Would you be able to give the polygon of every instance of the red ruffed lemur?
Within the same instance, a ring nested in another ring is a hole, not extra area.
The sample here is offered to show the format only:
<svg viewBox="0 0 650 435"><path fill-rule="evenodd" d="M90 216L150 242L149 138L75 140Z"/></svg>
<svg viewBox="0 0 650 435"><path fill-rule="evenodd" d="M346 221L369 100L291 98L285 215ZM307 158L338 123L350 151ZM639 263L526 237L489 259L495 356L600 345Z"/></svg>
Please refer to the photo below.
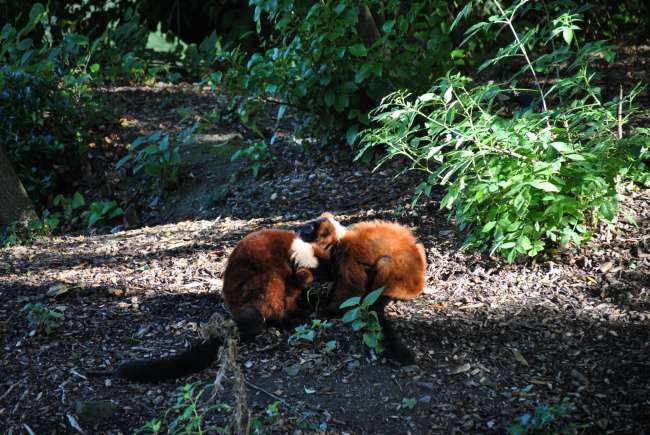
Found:
<svg viewBox="0 0 650 435"><path fill-rule="evenodd" d="M328 264L331 250L345 229L332 219L324 218L301 225L299 233L286 230L266 229L250 233L239 242L229 256L223 278L223 294L226 305L231 312L239 330L242 340L249 340L262 331L266 325L292 325L302 314L297 302L303 290L309 287L314 279L332 270ZM138 382L153 382L182 377L202 370L207 367L216 359L218 350L223 343L220 337L212 337L192 346L178 355L159 359L126 361L110 373L100 373ZM318 240L311 243L304 241L301 237Z"/></svg>
<svg viewBox="0 0 650 435"><path fill-rule="evenodd" d="M403 300L412 299L421 294L425 286L426 258L424 246L418 242L409 229L396 223L378 220L358 223L346 230L337 222L331 214L325 213L319 219L305 224L307 229L301 237L306 241L318 245L332 243L328 240L320 239L319 231L311 231L310 226L317 226L319 222L330 222L338 229L336 242L330 252L335 283L325 310L327 314L340 314L339 305L353 296L363 296L376 289L384 287L382 294L372 307L377 314L384 333L385 356L404 364L411 364L415 362L414 354L404 345L385 315L385 307L392 300L398 299Z"/></svg>

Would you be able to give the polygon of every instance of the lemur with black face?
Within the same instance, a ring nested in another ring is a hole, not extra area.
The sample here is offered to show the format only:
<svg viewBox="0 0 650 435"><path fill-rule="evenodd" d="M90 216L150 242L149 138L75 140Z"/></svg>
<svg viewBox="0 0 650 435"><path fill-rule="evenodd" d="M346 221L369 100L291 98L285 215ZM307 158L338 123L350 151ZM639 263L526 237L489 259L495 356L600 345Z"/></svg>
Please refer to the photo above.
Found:
<svg viewBox="0 0 650 435"><path fill-rule="evenodd" d="M404 345L385 315L385 307L391 301L397 299L403 300L412 299L420 295L425 287L426 257L424 246L418 242L410 230L400 224L384 221L377 220L357 223L347 230L341 230L331 250L332 265L335 285L324 313L337 316L341 314L339 307L341 303L354 296L363 296L376 289L384 287L383 293L371 309L377 312L384 336L385 356L404 364L411 364L415 362L414 354ZM320 239L318 232L307 231L308 235L304 236L304 240L315 244L330 243L326 238ZM312 225L316 225L324 219L332 221L337 228L339 225L331 214L324 214L320 219L304 224L307 229Z"/></svg>
<svg viewBox="0 0 650 435"><path fill-rule="evenodd" d="M233 316L243 341L249 340L262 331L266 325L292 325L302 313L298 305L298 299L304 289L308 288L321 271L332 270L329 265L330 251L344 229L333 219L323 218L301 226L298 233L286 230L267 229L250 233L239 242L228 259L223 281L223 294L225 302ZM110 373L100 373L138 382L152 382L179 378L205 369L217 358L217 352L223 343L219 337L211 337L172 357L158 359L126 361ZM304 241L301 237L319 240L311 243Z"/></svg>

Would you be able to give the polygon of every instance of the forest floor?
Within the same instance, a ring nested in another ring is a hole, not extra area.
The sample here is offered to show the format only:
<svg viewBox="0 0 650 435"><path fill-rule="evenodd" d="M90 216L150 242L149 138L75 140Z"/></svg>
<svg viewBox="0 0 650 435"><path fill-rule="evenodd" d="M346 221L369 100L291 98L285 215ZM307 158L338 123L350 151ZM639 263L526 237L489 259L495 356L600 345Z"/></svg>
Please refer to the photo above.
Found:
<svg viewBox="0 0 650 435"><path fill-rule="evenodd" d="M89 233L44 239L32 245L0 249L0 419L4 433L131 433L152 418L161 418L176 401L176 389L189 382L210 383L218 370L217 366L183 380L146 385L86 376L86 369L112 368L126 359L166 355L197 339L199 326L215 312L229 317L221 296L221 278L229 252L244 235L259 228L290 226L330 210L345 224L376 218L398 221L411 227L425 246L428 259L427 287L420 299L392 304L388 313L417 357L417 366L398 367L385 360L373 358L349 326L335 320L315 345L289 346L289 332L269 329L252 343L240 346L238 360L246 381L249 408L265 433L501 433L539 405L557 405L567 397L573 408L555 429L576 425L588 433L650 433L650 191L626 190L618 220L613 225L601 227L592 240L579 250L556 252L541 259L510 264L462 248L462 236L438 208L439 192L415 207L407 206L419 181L416 173L393 179L400 168L397 162L373 172L371 166L350 163L349 154L333 154L314 146L307 152L286 136L271 171L258 179L243 177L229 183L228 176L239 168L227 164L218 150L225 140L243 133L226 124L207 130L185 161L187 177L176 192L154 198L135 188L123 194L144 198L136 220L149 226L138 227L132 219L104 234ZM143 132L179 124L183 107L214 107L223 101L208 92L182 86L112 88L105 91L123 112L122 141L132 140L136 130ZM66 305L64 324L50 336L32 332L22 306L36 302ZM205 419L226 425L228 413L214 410ZM227 389L217 401L233 403L233 392ZM336 339L337 348L325 353L322 342Z"/></svg>

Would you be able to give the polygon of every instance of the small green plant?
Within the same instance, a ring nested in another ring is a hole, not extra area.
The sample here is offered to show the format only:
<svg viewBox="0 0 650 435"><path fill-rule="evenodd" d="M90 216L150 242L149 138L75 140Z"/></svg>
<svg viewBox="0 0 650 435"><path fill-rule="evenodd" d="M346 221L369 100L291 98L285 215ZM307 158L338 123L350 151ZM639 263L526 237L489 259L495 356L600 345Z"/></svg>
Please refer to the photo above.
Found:
<svg viewBox="0 0 650 435"><path fill-rule="evenodd" d="M191 127L185 128L176 133L163 135L162 131L157 131L148 136L139 137L131 144L128 154L116 163L116 168L120 168L132 161L134 174L143 172L152 179L153 186L157 188L170 188L179 183L179 171L182 163L180 152L181 146L186 146L193 143L195 134L202 126L197 124Z"/></svg>
<svg viewBox="0 0 650 435"><path fill-rule="evenodd" d="M323 344L322 349L323 353L324 353L328 354L333 352L337 347L339 343L335 340L329 340Z"/></svg>
<svg viewBox="0 0 650 435"><path fill-rule="evenodd" d="M527 413L517 418L518 422L508 427L508 433L512 435L541 434L576 434L579 427L580 426L574 423L562 424L565 419L576 409L570 398L566 397L560 403L555 405L541 404L537 405L533 414Z"/></svg>
<svg viewBox="0 0 650 435"><path fill-rule="evenodd" d="M119 207L116 201L107 201L103 202L93 202L90 206L88 217L88 226L90 227L94 226L97 222L107 222L116 217L124 214L123 209Z"/></svg>
<svg viewBox="0 0 650 435"><path fill-rule="evenodd" d="M28 303L20 311L26 313L28 321L32 330L29 335L33 335L38 332L48 336L50 335L63 324L64 318L65 305L57 305L51 308L49 308L40 303Z"/></svg>
<svg viewBox="0 0 650 435"><path fill-rule="evenodd" d="M302 342L311 343L319 343L322 339L324 332L331 327L331 323L328 321L323 321L319 319L312 319L311 325L305 324L299 326L294 329L294 331L288 339L288 344L295 346ZM332 347L329 352L334 349ZM326 343L325 347L327 347Z"/></svg>
<svg viewBox="0 0 650 435"><path fill-rule="evenodd" d="M85 200L82 194L76 191L72 197L66 197L60 194L55 197L53 201L55 206L60 206L63 210L63 217L66 222L70 222L73 217L73 212L79 209L85 205Z"/></svg>
<svg viewBox="0 0 650 435"><path fill-rule="evenodd" d="M345 301L340 305L339 309L351 308L342 316L342 321L346 323L351 323L352 330L356 332L363 331L363 342L376 354L382 353L384 349L381 343L383 336L382 329L376 312L370 309L381 295L384 289L383 287L369 293L363 298L356 296Z"/></svg>
<svg viewBox="0 0 650 435"><path fill-rule="evenodd" d="M135 433L150 434L158 434L162 432L164 426L167 425L167 434L178 435L191 435L213 433L227 433L226 429L220 426L208 425L205 422L205 417L213 411L217 411L223 413L229 413L233 410L227 403L221 402L214 404L207 403L201 399L207 388L198 383L186 384L179 388L176 393L176 403L166 411L163 419L152 419L139 428ZM168 422L168 419L173 416L172 420Z"/></svg>
<svg viewBox="0 0 650 435"><path fill-rule="evenodd" d="M33 242L39 238L49 236L59 226L60 220L57 213L51 215L48 209L44 210L40 219L34 219L23 223L19 222L13 222L6 227L0 234L0 245L7 247L22 244L28 244Z"/></svg>
<svg viewBox="0 0 650 435"><path fill-rule="evenodd" d="M145 52L149 32L146 26L141 20L140 13L132 8L126 8L121 16L108 22L101 36L94 40L92 45L93 49L89 57L97 67L93 68L93 73L109 80L122 80L129 78L142 81L150 77L154 70L165 70L164 65L159 65L155 68L152 68ZM100 71L99 65L103 65Z"/></svg>
<svg viewBox="0 0 650 435"><path fill-rule="evenodd" d="M259 417L255 417L251 418L250 425L253 434L262 434L267 433L267 429L275 424L279 419L281 415L281 411L282 401L276 401L267 405L263 416Z"/></svg>
<svg viewBox="0 0 650 435"><path fill-rule="evenodd" d="M410 410L414 409L417 404L417 400L414 398L403 398L401 404L401 408L403 409Z"/></svg>
<svg viewBox="0 0 650 435"><path fill-rule="evenodd" d="M266 170L270 168L275 157L266 141L261 140L251 142L245 147L239 149L232 154L231 159L232 162L242 159L247 160L249 164L246 169L246 170L250 171L253 177L257 177L261 170Z"/></svg>

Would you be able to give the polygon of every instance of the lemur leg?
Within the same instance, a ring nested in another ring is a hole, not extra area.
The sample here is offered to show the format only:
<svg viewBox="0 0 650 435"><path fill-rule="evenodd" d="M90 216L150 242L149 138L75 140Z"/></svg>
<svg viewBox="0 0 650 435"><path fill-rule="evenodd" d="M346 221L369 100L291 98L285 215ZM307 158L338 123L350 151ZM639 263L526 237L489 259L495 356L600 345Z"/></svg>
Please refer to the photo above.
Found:
<svg viewBox="0 0 650 435"><path fill-rule="evenodd" d="M387 297L381 296L370 308L376 312L383 334L383 341L385 348L384 355L388 358L396 361L404 365L411 365L415 363L415 355L403 342L398 334L395 330L392 323L386 315L385 308L392 301Z"/></svg>

